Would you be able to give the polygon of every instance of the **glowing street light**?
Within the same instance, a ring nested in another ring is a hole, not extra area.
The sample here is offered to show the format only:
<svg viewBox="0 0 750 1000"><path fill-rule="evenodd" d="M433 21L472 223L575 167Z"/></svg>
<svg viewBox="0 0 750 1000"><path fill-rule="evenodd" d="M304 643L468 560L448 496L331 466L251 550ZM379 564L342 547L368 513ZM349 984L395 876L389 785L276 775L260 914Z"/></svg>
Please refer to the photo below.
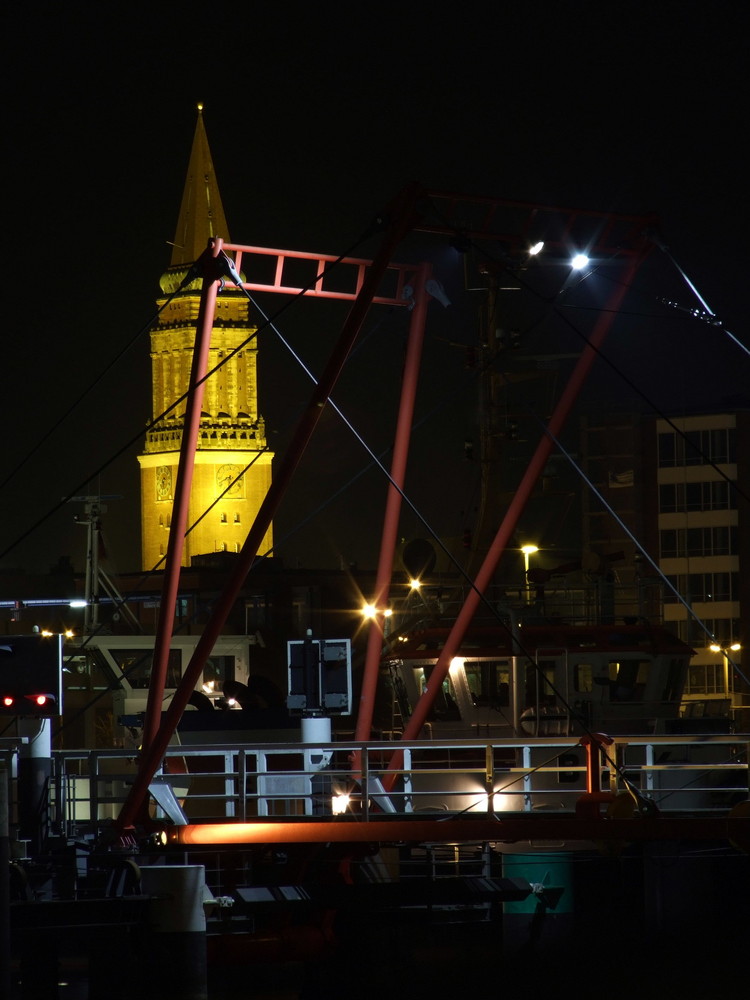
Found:
<svg viewBox="0 0 750 1000"><path fill-rule="evenodd" d="M725 648L716 642L709 645L709 649L713 652L722 654L723 660L723 676L724 695L728 698L732 699L733 695L730 672L729 668L730 660L729 652L739 652L743 646L738 642L734 642Z"/></svg>
<svg viewBox="0 0 750 1000"><path fill-rule="evenodd" d="M571 259L571 267L575 270L582 270L589 264L589 257L583 253L578 253Z"/></svg>
<svg viewBox="0 0 750 1000"><path fill-rule="evenodd" d="M524 577L526 584L526 602L531 604L531 587L528 580L529 566L530 555L539 551L538 545L528 544L521 547L521 551L524 556Z"/></svg>

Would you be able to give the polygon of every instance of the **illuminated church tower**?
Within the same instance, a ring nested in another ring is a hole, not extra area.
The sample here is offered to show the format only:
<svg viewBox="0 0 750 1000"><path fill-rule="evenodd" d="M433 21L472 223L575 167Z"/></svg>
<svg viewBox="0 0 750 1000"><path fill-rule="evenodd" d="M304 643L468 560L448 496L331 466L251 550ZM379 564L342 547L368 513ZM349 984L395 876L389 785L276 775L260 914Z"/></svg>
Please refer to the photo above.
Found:
<svg viewBox="0 0 750 1000"><path fill-rule="evenodd" d="M241 348L206 382L188 518L189 531L184 541L183 565L189 566L193 556L221 551L238 552L270 485L272 453L266 449L264 422L258 411L257 382L257 343L249 317L249 304L242 291L227 287L219 293L207 370L212 371L231 351ZM206 248L209 237L218 236L229 242L229 236L200 107L170 266L159 282L164 296L157 301L160 308L180 284L191 265ZM147 432L144 450L139 457L141 480L142 559L144 571L154 568L166 552L186 406L185 400ZM151 333L152 389L153 419L157 418L188 390L202 282L199 278L176 295L162 312ZM273 546L270 526L259 552L263 554Z"/></svg>

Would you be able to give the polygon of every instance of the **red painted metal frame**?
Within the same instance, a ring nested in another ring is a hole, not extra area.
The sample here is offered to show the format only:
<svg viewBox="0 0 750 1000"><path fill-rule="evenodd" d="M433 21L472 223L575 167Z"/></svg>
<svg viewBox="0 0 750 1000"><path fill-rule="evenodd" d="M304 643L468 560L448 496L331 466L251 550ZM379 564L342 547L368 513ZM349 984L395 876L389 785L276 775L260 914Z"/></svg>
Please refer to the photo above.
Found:
<svg viewBox="0 0 750 1000"><path fill-rule="evenodd" d="M241 272L246 258L250 262L255 258L275 258L273 281L268 282L258 281L243 281L242 287L249 291L270 292L319 298L350 301L359 294L364 285L368 269L373 264L370 260L286 250L273 249L230 243L225 243L224 248L228 253L233 254L237 270ZM414 266L387 261L384 274L392 273L395 283L395 289L392 294L374 294L371 300L373 304L405 306L405 287L411 282ZM285 268L289 261L306 261L315 264L315 284L311 287L292 284L285 280ZM349 268L354 268L353 287L349 292L326 287L326 281L329 277L328 270L334 263L336 280L340 280L341 274Z"/></svg>
<svg viewBox="0 0 750 1000"><path fill-rule="evenodd" d="M628 260L625 274L615 289L599 318L548 424L549 433L542 436L481 567L440 653L425 690L404 728L403 740L412 740L418 737L450 668L450 664L458 649L492 579L494 573L534 487L545 466L554 447L553 437L558 436L565 422L637 271L652 248L642 240L639 253ZM397 752L390 765L391 772L384 780L385 789L392 789L403 754Z"/></svg>
<svg viewBox="0 0 750 1000"><path fill-rule="evenodd" d="M350 351L371 302L405 305L404 287L415 268L390 264L390 256L399 241L412 229L449 235L464 231L477 238L500 238L494 226L496 211L509 209L526 214L525 226L513 230L514 243L536 231L533 223L540 213L564 215L562 234L553 245L569 248L577 219L601 219L600 233L585 246L628 258L628 271L599 320L549 424L550 434L558 436L634 275L650 249L643 238L651 219L558 209L493 199L475 199L432 193L433 202L443 201L442 220L436 225L416 217L417 200L425 195L417 185L405 189L390 208L390 219L380 251L373 263L353 258L344 259L356 267L356 298L337 344L245 542L232 575L215 608L162 722L155 730L155 708L149 718L149 734L134 783L114 827L121 834L132 826L190 695L257 554L258 549ZM419 733L453 658L554 444L546 434L539 443L526 473L439 658L428 685L405 730L404 739L409 740ZM393 461L393 484L389 488L376 583L376 602L383 604L390 584L401 497L398 489L403 483L423 332L426 294L419 294L415 308L420 311L413 321ZM240 270L244 253L277 257L273 283L244 282L245 289L351 300L353 294L325 288L323 269L337 257L226 244L226 250L234 251L236 267ZM364 683L357 724L357 739L369 737L374 706L378 662L382 644L382 621L370 628ZM306 290L284 282L284 266L288 258L316 262L318 279L313 288ZM447 218L460 203L480 206L485 215L478 228L468 229ZM386 271L397 269L396 298L375 294ZM615 221L629 225L630 241L611 242L608 238ZM388 780L392 786L400 755L394 755ZM428 271L420 268L418 281L421 292ZM323 839L332 839L327 828L338 824L317 824L327 830ZM161 701L156 689L148 704ZM179 574L179 564L173 571L172 587Z"/></svg>
<svg viewBox="0 0 750 1000"><path fill-rule="evenodd" d="M234 604L280 502L316 426L356 339L371 303L397 245L414 226L416 202L420 189L414 185L404 189L391 206L386 216L388 221L380 250L367 271L362 285L347 318L338 342L299 422L292 440L244 543L226 587L218 599L179 685L154 737L144 749L139 760L138 772L113 827L114 835L126 835L133 826L145 802L150 782L161 765L164 754L197 681ZM208 295L205 285L201 295Z"/></svg>

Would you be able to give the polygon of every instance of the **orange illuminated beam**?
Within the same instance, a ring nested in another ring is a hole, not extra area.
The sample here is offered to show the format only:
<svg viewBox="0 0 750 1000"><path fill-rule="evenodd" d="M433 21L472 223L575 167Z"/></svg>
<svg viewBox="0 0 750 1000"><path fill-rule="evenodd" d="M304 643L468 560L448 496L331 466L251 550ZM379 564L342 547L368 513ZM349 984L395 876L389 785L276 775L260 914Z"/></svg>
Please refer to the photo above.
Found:
<svg viewBox="0 0 750 1000"><path fill-rule="evenodd" d="M634 842L674 840L714 840L746 845L750 843L750 817L735 816L722 818L668 817L619 819L541 816L515 816L498 818L429 820L389 820L361 821L353 820L194 824L168 829L168 843L185 847L216 845L258 845L326 843L459 843L536 841L540 840Z"/></svg>

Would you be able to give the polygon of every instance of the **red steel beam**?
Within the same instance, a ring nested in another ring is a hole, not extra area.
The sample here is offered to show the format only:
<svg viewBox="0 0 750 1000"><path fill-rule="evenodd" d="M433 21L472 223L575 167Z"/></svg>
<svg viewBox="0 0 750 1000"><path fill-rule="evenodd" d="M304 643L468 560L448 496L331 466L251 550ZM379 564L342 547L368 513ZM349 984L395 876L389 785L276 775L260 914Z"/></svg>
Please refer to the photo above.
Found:
<svg viewBox="0 0 750 1000"><path fill-rule="evenodd" d="M188 524L189 504L204 393L215 307L221 276L217 269L217 260L222 250L222 239L214 239L198 261L203 279L190 377L180 451L178 470L162 588L143 734L143 747L148 748L153 741L160 723L167 674L170 645L173 633L184 540Z"/></svg>
<svg viewBox="0 0 750 1000"><path fill-rule="evenodd" d="M380 659L382 654L384 627L384 611L391 583L394 557L398 536L399 521L416 397L429 296L426 287L431 271L430 264L421 264L415 281L414 301L404 370L391 469L391 481L388 488L373 602L375 613L369 628L359 708L354 740L365 741L370 739Z"/></svg>

